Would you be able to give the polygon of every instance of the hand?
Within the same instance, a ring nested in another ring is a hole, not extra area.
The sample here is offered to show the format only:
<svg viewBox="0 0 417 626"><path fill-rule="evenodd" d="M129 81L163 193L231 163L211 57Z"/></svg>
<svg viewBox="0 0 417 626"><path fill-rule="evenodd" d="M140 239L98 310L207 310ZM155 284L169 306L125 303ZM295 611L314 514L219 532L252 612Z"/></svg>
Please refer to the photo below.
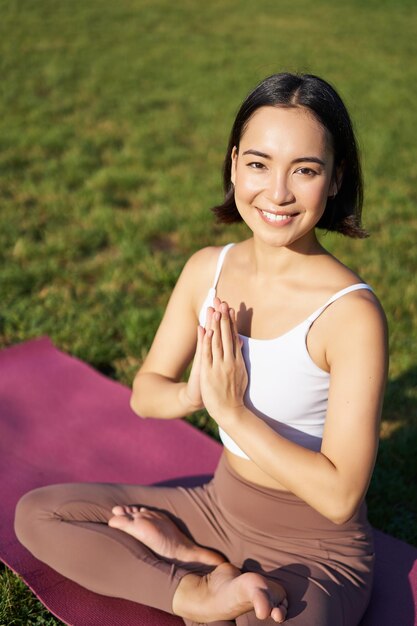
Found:
<svg viewBox="0 0 417 626"><path fill-rule="evenodd" d="M201 392L200 378L201 372L201 365L204 335L206 331L211 328L214 309L210 306L207 313L206 326L204 330L201 326L197 326L197 345L196 350L187 384L184 391L187 410L196 411L204 407ZM220 305L220 300L216 297L215 302L216 307Z"/></svg>
<svg viewBox="0 0 417 626"><path fill-rule="evenodd" d="M204 334L204 329L198 325L197 332L197 346L190 373L187 384L184 391L187 407L187 411L196 411L200 409L204 406L201 394L200 380L202 349L202 342Z"/></svg>
<svg viewBox="0 0 417 626"><path fill-rule="evenodd" d="M200 380L201 395L205 406L210 415L221 425L226 419L244 406L244 395L248 382L248 377L241 349L241 344L237 330L235 311L229 308L227 303L216 299L214 303L215 307L211 313L211 328L206 328L203 332Z"/></svg>

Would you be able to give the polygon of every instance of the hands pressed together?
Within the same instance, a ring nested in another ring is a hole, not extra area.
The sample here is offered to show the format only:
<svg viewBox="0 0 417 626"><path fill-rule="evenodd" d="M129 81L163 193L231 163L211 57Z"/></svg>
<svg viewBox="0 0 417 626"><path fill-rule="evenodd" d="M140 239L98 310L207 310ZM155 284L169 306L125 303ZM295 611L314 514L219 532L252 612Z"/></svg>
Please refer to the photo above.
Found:
<svg viewBox="0 0 417 626"><path fill-rule="evenodd" d="M197 347L189 379L187 385L187 396L192 404L198 408L205 407L210 415L220 425L244 406L243 398L248 382L248 377L241 349L241 341L238 334L235 311L229 307L226 302L222 302L216 297L213 303L213 307L208 308L206 324L205 328L198 327Z"/></svg>

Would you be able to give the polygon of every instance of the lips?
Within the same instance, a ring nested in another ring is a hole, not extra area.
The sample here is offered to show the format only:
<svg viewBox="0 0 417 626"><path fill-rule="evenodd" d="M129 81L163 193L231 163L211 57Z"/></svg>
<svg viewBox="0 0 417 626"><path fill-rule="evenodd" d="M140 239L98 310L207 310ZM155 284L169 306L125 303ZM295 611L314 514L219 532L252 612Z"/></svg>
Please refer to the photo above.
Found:
<svg viewBox="0 0 417 626"><path fill-rule="evenodd" d="M297 213L270 212L259 209L258 210L263 220L271 224L283 225L299 214Z"/></svg>

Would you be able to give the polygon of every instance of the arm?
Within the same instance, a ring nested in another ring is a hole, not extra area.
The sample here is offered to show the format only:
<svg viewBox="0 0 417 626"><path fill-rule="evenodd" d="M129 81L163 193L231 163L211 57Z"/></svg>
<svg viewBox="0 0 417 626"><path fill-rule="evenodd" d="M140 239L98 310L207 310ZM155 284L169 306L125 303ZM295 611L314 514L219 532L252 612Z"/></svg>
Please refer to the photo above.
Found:
<svg viewBox="0 0 417 626"><path fill-rule="evenodd" d="M131 409L142 417L153 417L167 419L182 417L202 407L199 379L199 367L200 355L196 354L188 383L181 382L181 377L194 356L197 343L197 309L204 297L205 275L207 275L207 291L218 253L216 248L205 248L192 256L186 264L169 300L165 313L146 359L134 379L131 400Z"/></svg>
<svg viewBox="0 0 417 626"><path fill-rule="evenodd" d="M352 298L327 316L325 340L327 361L329 365L331 381L327 414L321 452L313 452L283 438L244 406L238 373L243 361L239 350L235 349L237 331L234 324L233 333L228 333L229 317L223 311L220 322L214 319L214 332L205 334L202 377L202 389L206 407L212 416L257 466L324 515L336 523L344 523L354 514L366 492L374 464L377 448L380 415L387 368L386 329L385 317L375 300L361 296ZM232 358L234 349L237 357Z"/></svg>

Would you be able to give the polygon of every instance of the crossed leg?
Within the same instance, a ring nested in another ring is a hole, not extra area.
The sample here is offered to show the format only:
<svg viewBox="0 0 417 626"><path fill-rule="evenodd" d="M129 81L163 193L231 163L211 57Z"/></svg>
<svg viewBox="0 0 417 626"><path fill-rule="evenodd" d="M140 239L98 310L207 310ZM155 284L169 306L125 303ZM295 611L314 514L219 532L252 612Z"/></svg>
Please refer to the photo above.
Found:
<svg viewBox="0 0 417 626"><path fill-rule="evenodd" d="M20 541L38 558L65 576L91 590L105 595L123 598L181 615L186 622L227 621L256 606L259 613L271 612L283 599L285 594L279 585L272 588L261 575L249 573L243 574L215 551L204 546L216 546L220 552L226 550L226 543L222 539L220 523L216 528L218 514L213 512L213 501L206 502L203 488L192 489L80 483L45 487L26 494L19 502L16 513L15 530ZM114 518L111 511L118 503L146 503L148 507L158 510L162 516L158 523L165 524L163 535L174 535L178 553L169 553L170 557L159 555L157 550L164 551L149 538L138 539L107 523ZM162 511L167 514L164 521Z"/></svg>
<svg viewBox="0 0 417 626"><path fill-rule="evenodd" d="M158 555L174 562L183 564L200 562L205 565L215 566L212 571L202 576L193 572L183 577L179 583L173 598L173 612L186 619L201 623L232 619L253 610L257 618L263 620L269 617L278 623L282 623L286 617L287 603L284 589L279 583L270 581L256 573L248 572L243 574L235 567L215 551L198 546L177 527L171 519L159 511L151 510L145 507L129 506L115 506L112 511L114 515L108 522L110 527L124 531L145 545Z"/></svg>

